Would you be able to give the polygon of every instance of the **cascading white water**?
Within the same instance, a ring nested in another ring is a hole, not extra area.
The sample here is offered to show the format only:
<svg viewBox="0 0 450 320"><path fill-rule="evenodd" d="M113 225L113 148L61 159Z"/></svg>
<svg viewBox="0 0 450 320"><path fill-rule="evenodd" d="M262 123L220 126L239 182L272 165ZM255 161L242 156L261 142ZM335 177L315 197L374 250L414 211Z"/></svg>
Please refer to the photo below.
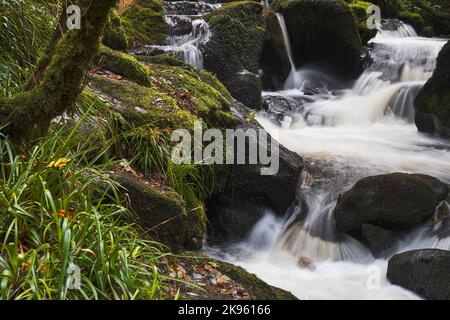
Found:
<svg viewBox="0 0 450 320"><path fill-rule="evenodd" d="M221 4L212 4L202 1L195 2L193 1L177 1L175 2L165 1L164 6L165 16L165 20L168 27L170 35L167 40L168 45L150 45L134 50L134 54L154 55L162 52L166 52L174 55L186 63L198 68L204 68L202 48L210 39L211 33L208 23L202 18L203 14L216 10L222 6ZM181 29L178 25L182 25Z"/></svg>
<svg viewBox="0 0 450 320"><path fill-rule="evenodd" d="M295 66L293 58L292 51L291 47L288 33L287 28L284 17L281 13L276 13L276 14L282 33L289 60L291 66L291 70L295 71Z"/></svg>
<svg viewBox="0 0 450 320"><path fill-rule="evenodd" d="M170 37L169 42L168 51L176 52L180 52L182 60L187 63L198 68L203 68L203 56L201 50L201 46L208 42L210 39L211 34L208 23L201 18L192 20L192 30L190 34L181 36L176 36Z"/></svg>
<svg viewBox="0 0 450 320"><path fill-rule="evenodd" d="M390 172L412 172L432 175L446 182L450 183L450 142L420 134L413 123L414 116L413 99L435 68L436 57L447 40L441 39L429 39L417 37L411 27L395 21L389 21L372 41L371 63L351 88L342 88L331 77L316 69L294 69L286 83L284 92L263 92L264 99L269 102L269 111L258 114L257 119L266 130L276 133L280 143L303 156L313 181L301 189L301 196L307 207L305 213L301 207L291 216L281 219L276 218L269 212L255 227L248 241L223 249L209 250L218 256L241 266L258 275L269 283L291 291L300 298L333 299L413 299L418 297L408 291L390 284L385 277L387 265L387 259L375 260L367 249L355 239L339 233L335 228L332 214L339 194L351 188L355 182L366 176ZM395 253L412 248L437 248L450 249L450 221L433 224L428 224L411 233L405 242L399 243ZM380 282L374 288L369 282L374 273L380 275ZM439 209L448 216L449 208L448 203L443 203Z"/></svg>

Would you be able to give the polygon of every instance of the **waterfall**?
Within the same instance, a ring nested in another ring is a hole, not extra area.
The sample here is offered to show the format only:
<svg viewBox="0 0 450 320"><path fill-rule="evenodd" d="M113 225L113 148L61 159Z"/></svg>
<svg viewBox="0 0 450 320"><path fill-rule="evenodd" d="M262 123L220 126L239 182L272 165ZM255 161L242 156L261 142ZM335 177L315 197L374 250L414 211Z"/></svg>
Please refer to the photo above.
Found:
<svg viewBox="0 0 450 320"><path fill-rule="evenodd" d="M348 190L359 180L367 176L392 172L403 172L428 174L450 184L450 142L418 133L414 123L414 97L435 69L437 55L447 40L420 38L411 27L396 20L388 20L380 26L380 32L371 42L370 59L371 63L354 83L345 87L335 79L321 70L310 68L295 69L284 19L279 15L278 17L290 58L292 70L283 91L262 93L268 109L257 114L257 119L268 132L276 134L280 143L289 149L303 156L309 177L307 187L302 187L299 196L305 204L283 219L267 216L258 223L247 241L219 250L226 253L226 260L242 266L270 283L291 291L300 298L385 299L395 298L414 299L418 296L391 284L385 279L387 259L375 260L367 248L352 237L339 233L334 226L333 212L339 195ZM399 242L393 253L400 252L413 248L435 248L450 249L450 206L444 201L437 209L433 221L411 232L403 242ZM380 290L371 290L366 283L370 270L374 269L381 274Z"/></svg>
<svg viewBox="0 0 450 320"><path fill-rule="evenodd" d="M296 73L296 69L293 57L291 45L286 24L284 17L281 13L276 13L277 18L281 29L284 41L284 44L286 49L290 64L291 68L291 70L287 80L286 79L285 89L287 89L295 87L298 82L299 84L299 77Z"/></svg>
<svg viewBox="0 0 450 320"><path fill-rule="evenodd" d="M185 62L189 64L198 68L203 68L203 56L201 50L201 46L205 44L209 41L211 34L208 23L202 19L196 19L192 21L192 29L191 33L187 35L170 37L169 42L168 50L176 53L180 53L180 58Z"/></svg>
<svg viewBox="0 0 450 320"><path fill-rule="evenodd" d="M222 6L221 4L212 4L201 1L196 2L192 1L179 1L173 2L165 0L164 5L165 20L168 27L169 33L167 41L167 45L148 45L143 48L136 49L132 53L139 55L155 55L163 53L168 53L180 59L186 63L198 68L204 68L202 48L210 39L211 33L208 23L201 17L206 13L216 10Z"/></svg>

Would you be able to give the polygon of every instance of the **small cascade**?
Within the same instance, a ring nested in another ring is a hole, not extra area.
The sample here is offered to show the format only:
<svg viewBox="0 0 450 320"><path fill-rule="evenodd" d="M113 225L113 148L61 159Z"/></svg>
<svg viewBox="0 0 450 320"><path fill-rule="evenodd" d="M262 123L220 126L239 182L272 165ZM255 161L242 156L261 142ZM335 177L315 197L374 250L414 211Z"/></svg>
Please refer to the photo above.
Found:
<svg viewBox="0 0 450 320"><path fill-rule="evenodd" d="M447 40L420 38L411 27L397 20L388 20L380 26L380 32L371 42L369 62L358 80L344 88L334 76L321 70L309 68L295 69L284 18L279 15L278 19L283 33L292 69L282 92L263 92L264 111L257 114L257 121L284 146L302 156L307 170L304 174L298 196L301 203L282 219L268 215L258 223L248 241L220 250L227 260L242 266L273 284L289 290L301 298L357 298L402 298L413 299L417 297L399 287L391 286L386 277L387 259L375 260L366 246L353 238L337 231L334 224L334 209L340 195L364 177L392 172L420 173L433 176L450 184L450 142L418 133L415 123L414 98L435 69L437 56ZM437 208L433 219L419 228L401 236L403 240L390 254L418 248L438 248L450 250L450 205L444 201ZM379 290L370 290L366 284L371 268L376 268L382 277Z"/></svg>
<svg viewBox="0 0 450 320"><path fill-rule="evenodd" d="M422 87L423 83L418 83L417 85L413 85L404 87L399 90L394 96L391 100L388 107L391 112L396 116L405 120L410 123L414 123L415 116L414 99L417 95L419 91Z"/></svg>
<svg viewBox="0 0 450 320"><path fill-rule="evenodd" d="M201 50L201 46L208 42L211 35L210 31L209 26L203 19L199 18L191 21L192 31L187 35L177 36L173 36L169 38L169 43L168 50L175 53L181 59L185 62L198 68L203 68L203 56Z"/></svg>
<svg viewBox="0 0 450 320"><path fill-rule="evenodd" d="M134 51L133 54L144 55L155 55L163 53L168 53L195 67L200 68L204 68L203 57L201 50L204 45L210 40L211 34L208 23L201 17L206 13L211 12L221 7L221 4L212 4L202 1L195 2L193 1L164 1L165 20L168 27L169 33L167 41L167 45L149 45Z"/></svg>
<svg viewBox="0 0 450 320"><path fill-rule="evenodd" d="M284 17L281 13L277 13L277 16L280 27L281 28L285 46L288 56L291 67L290 73L284 85L284 89L287 90L291 89L302 88L305 80L302 73L297 72L295 65L291 46L287 28Z"/></svg>

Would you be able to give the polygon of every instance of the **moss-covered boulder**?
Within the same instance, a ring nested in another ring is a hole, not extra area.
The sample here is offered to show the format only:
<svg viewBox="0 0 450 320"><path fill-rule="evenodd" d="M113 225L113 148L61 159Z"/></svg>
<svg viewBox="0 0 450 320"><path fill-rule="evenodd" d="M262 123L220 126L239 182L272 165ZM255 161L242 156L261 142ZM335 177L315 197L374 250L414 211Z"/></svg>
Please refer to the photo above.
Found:
<svg viewBox="0 0 450 320"><path fill-rule="evenodd" d="M188 215L197 215L196 212L187 213L185 207L185 203L177 193L170 189L162 190L137 177L123 173L115 173L112 178L116 181L123 187L121 191L126 197L132 210L136 213L144 230L148 231L151 236L176 251L185 249L192 250L200 248L204 232L204 227L199 217L191 217Z"/></svg>
<svg viewBox="0 0 450 320"><path fill-rule="evenodd" d="M412 26L418 34L421 34L423 29L425 25L424 19L422 17L420 13L405 11L400 11L397 18L408 24Z"/></svg>
<svg viewBox="0 0 450 320"><path fill-rule="evenodd" d="M112 49L122 51L127 51L128 47L128 40L125 31L123 27L121 18L115 10L113 10L110 15L110 19L105 31L102 42L105 45Z"/></svg>
<svg viewBox="0 0 450 320"><path fill-rule="evenodd" d="M376 28L372 29L368 29L367 22L370 15L368 12L369 7L373 5L371 2L361 1L355 1L351 3L350 2L349 6L351 10L358 25L358 29L361 40L363 45L367 45L369 40L376 36L377 32Z"/></svg>
<svg viewBox="0 0 450 320"><path fill-rule="evenodd" d="M180 295L184 298L198 300L297 300L297 298L289 292L270 285L266 283L253 274L240 267L193 252L182 252L174 260L174 265L169 265L171 270L178 270L178 272L170 272L177 278L182 281L184 285L177 283L180 290Z"/></svg>
<svg viewBox="0 0 450 320"><path fill-rule="evenodd" d="M273 4L274 9L282 13L285 19L296 67L311 63L320 64L324 64L332 68L343 76L355 76L359 69L362 45L355 19L347 3L341 0L278 0Z"/></svg>
<svg viewBox="0 0 450 320"><path fill-rule="evenodd" d="M264 11L266 28L265 39L260 62L260 68L262 71L261 77L263 88L274 91L281 89L291 70L291 65L289 58L282 31L276 13L272 10L268 9Z"/></svg>
<svg viewBox="0 0 450 320"><path fill-rule="evenodd" d="M238 100L252 108L259 108L261 104L261 86L259 77L258 77L259 61L263 45L265 32L264 24L263 9L259 3L248 1L230 3L215 12L207 14L205 18L209 25L212 33L210 41L206 43L203 49L204 57L204 64L206 69L216 74L220 81L229 89L231 94ZM230 85L237 78L241 78L239 86L234 85ZM256 75L252 77L239 77L240 74L247 74L250 73ZM250 87L252 90L242 90L241 86Z"/></svg>
<svg viewBox="0 0 450 320"><path fill-rule="evenodd" d="M415 121L419 131L431 133L437 133L450 138L450 41L443 48L439 54L437 61L437 65L432 77L428 80L424 86L419 92L414 102L417 111Z"/></svg>
<svg viewBox="0 0 450 320"><path fill-rule="evenodd" d="M92 86L106 95L116 100L116 108L127 120L136 125L149 124L162 128L193 128L193 122L200 118L210 127L228 127L234 124L229 108L231 101L231 96L221 83L212 75L205 71L186 66L170 66L162 64L145 64L140 62L133 56L102 47L98 63L105 69L125 77L130 81L111 79L101 76L93 76L91 82Z"/></svg>
<svg viewBox="0 0 450 320"><path fill-rule="evenodd" d="M263 281L259 279L256 275L250 273L241 267L233 265L229 263L217 261L218 266L218 270L232 279L241 284L247 289L254 299L259 300L298 300L292 293L269 285Z"/></svg>
<svg viewBox="0 0 450 320"><path fill-rule="evenodd" d="M165 44L167 36L167 26L164 18L163 5L163 0L133 0L131 4L124 7L121 13L123 26L130 42L133 46L152 45L160 45Z"/></svg>

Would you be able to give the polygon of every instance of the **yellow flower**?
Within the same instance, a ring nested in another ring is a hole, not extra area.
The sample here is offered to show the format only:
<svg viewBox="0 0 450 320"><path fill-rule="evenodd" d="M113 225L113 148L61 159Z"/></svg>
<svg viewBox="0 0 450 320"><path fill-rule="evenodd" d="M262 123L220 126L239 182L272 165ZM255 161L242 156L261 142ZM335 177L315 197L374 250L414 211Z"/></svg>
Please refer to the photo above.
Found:
<svg viewBox="0 0 450 320"><path fill-rule="evenodd" d="M21 263L21 270L26 271L24 270L29 270L31 264L31 260L29 259L26 261Z"/></svg>
<svg viewBox="0 0 450 320"><path fill-rule="evenodd" d="M47 166L47 168L52 169L60 169L65 167L65 166L72 160L68 158L60 158L55 161L51 161Z"/></svg>
<svg viewBox="0 0 450 320"><path fill-rule="evenodd" d="M70 211L66 211L62 209L61 209L57 212L57 216L59 217L66 218L69 220L72 220L74 217L74 213Z"/></svg>

